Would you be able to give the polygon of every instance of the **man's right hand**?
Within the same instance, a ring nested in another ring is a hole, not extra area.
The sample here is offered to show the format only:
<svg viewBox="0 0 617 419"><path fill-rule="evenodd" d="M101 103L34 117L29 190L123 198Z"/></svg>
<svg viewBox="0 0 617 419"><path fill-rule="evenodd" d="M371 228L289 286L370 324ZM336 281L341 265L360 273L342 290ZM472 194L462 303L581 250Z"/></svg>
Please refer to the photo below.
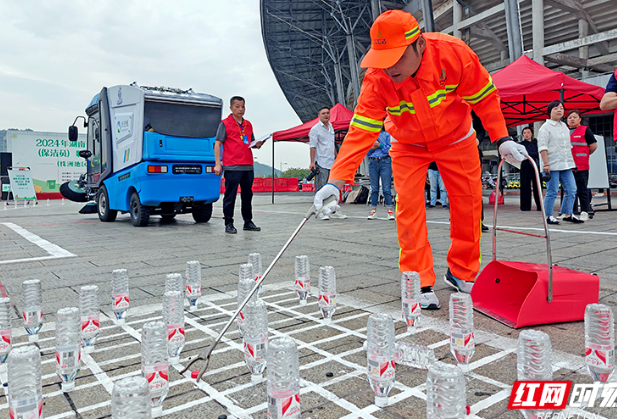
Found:
<svg viewBox="0 0 617 419"><path fill-rule="evenodd" d="M338 204L340 193L340 189L332 183L328 183L315 194L314 200L314 204L315 208L318 212L318 218L322 218L327 215L329 215L333 212L335 212L340 209L340 205L332 205L324 208L323 204L325 200L333 196Z"/></svg>
<svg viewBox="0 0 617 419"><path fill-rule="evenodd" d="M520 169L520 163L528 157L528 153L526 149L523 145L517 143L510 138L512 137L506 137L498 141L504 140L499 147L499 152L506 160L509 163Z"/></svg>
<svg viewBox="0 0 617 419"><path fill-rule="evenodd" d="M221 176L223 172L223 169L221 165L217 163L214 168L214 173L219 176Z"/></svg>
<svg viewBox="0 0 617 419"><path fill-rule="evenodd" d="M312 162L309 167L309 168L311 171L315 169L316 167L316 166L315 162Z"/></svg>

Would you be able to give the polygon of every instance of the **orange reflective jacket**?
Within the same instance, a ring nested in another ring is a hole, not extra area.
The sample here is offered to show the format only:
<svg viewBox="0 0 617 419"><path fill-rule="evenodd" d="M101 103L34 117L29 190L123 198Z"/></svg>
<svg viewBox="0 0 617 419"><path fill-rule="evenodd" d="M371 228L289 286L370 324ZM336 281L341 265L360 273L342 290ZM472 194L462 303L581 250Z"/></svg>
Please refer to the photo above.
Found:
<svg viewBox="0 0 617 419"><path fill-rule="evenodd" d="M380 69L367 69L349 131L329 176L334 179L351 180L362 159L377 137L385 121L385 129L399 142L414 144L433 151L454 143L470 135L472 128L471 108L479 116L492 141L499 139L508 135L503 115L500 108L500 99L486 69L481 65L477 56L463 41L452 36L436 33L425 33L426 46L420 67L415 76L396 84Z"/></svg>

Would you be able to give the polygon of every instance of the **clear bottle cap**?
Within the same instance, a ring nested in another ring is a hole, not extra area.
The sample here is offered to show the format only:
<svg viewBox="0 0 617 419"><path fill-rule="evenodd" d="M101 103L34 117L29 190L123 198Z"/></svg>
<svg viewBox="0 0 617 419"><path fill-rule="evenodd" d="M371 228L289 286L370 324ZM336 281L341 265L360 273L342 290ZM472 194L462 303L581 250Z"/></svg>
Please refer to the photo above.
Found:
<svg viewBox="0 0 617 419"><path fill-rule="evenodd" d="M73 391L75 388L75 381L70 381L72 382L64 382L61 384L62 390L65 393Z"/></svg>

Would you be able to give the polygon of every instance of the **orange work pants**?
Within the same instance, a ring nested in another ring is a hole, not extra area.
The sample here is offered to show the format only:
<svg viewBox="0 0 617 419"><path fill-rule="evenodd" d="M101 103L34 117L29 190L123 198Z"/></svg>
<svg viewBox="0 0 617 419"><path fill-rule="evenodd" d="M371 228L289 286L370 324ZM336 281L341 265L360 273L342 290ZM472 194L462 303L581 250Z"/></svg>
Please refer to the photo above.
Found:
<svg viewBox="0 0 617 419"><path fill-rule="evenodd" d="M474 281L480 267L480 252L482 201L481 168L474 132L469 138L443 148L429 152L426 148L394 141L390 150L397 200L397 231L400 249L399 265L401 272L410 271L417 271L420 275L422 287L433 286L436 278L433 266L433 256L427 233L425 201L425 182L428 166L432 161L436 162L448 194L451 224L450 231L451 244L447 256L447 263L451 272L455 277L465 281Z"/></svg>

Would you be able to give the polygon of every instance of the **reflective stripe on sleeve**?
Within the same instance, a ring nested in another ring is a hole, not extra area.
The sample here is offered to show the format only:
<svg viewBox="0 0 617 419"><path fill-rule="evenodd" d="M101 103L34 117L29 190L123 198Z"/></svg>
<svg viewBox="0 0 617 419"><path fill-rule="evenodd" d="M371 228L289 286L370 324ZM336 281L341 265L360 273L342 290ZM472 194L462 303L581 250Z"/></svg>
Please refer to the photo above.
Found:
<svg viewBox="0 0 617 419"><path fill-rule="evenodd" d="M402 101L401 101L398 107L389 107L387 108L390 114L399 116L404 112L406 111L412 113L410 114L415 114L415 112L413 104L408 102Z"/></svg>
<svg viewBox="0 0 617 419"><path fill-rule="evenodd" d="M383 121L371 119L357 114L354 114L350 125L367 131L374 132L380 132L383 125Z"/></svg>
<svg viewBox="0 0 617 419"><path fill-rule="evenodd" d="M475 104L479 102L484 99L488 95L496 90L491 78L489 76L489 82L477 93L471 96L464 96L461 98L471 104Z"/></svg>
<svg viewBox="0 0 617 419"><path fill-rule="evenodd" d="M585 142L571 142L571 145L576 146L587 146L589 145Z"/></svg>

